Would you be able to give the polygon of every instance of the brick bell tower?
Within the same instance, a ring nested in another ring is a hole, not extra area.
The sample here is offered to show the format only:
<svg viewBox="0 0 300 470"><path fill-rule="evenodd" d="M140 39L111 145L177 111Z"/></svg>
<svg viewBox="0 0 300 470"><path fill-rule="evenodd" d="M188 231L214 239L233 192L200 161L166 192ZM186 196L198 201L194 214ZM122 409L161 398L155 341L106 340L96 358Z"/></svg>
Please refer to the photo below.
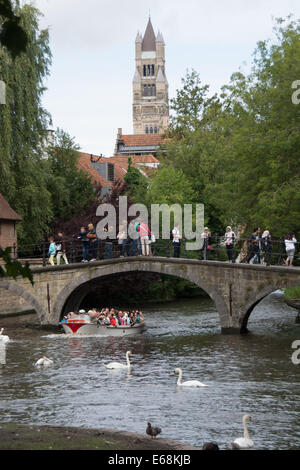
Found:
<svg viewBox="0 0 300 470"><path fill-rule="evenodd" d="M143 38L139 32L138 33L135 42L135 56L136 68L133 80L133 134L156 134L163 133L167 128L169 123L168 82L165 73L165 44L161 32L155 35L150 17Z"/></svg>

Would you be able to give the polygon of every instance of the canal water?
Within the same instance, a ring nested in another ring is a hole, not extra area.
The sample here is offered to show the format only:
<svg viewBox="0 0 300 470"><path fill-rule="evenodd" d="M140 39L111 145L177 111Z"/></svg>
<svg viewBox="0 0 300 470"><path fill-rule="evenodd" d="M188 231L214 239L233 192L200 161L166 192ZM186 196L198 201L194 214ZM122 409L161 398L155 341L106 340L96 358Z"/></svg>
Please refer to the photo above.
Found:
<svg viewBox="0 0 300 470"><path fill-rule="evenodd" d="M242 419L243 413L249 413L255 421L247 426L256 449L300 449L300 421L299 378L300 366L292 363L292 342L300 337L300 325L295 323L296 311L284 304L281 292L277 291L266 298L253 311L248 324L251 334L244 336L221 336L218 315L212 302L202 298L155 305L144 309L148 328L142 336L133 338L74 338L24 327L21 320L2 319L1 324L12 340L0 355L0 421L19 423L76 426L95 428L103 427L138 432L144 434L148 421L162 428L162 437L180 440L200 448L205 441L216 441L221 449L230 448L230 442L243 434ZM113 360L124 362L127 349L133 351L131 372L108 370L103 365ZM185 389L176 385L177 378L172 371L177 367L183 368L183 380L198 379L209 387ZM42 370L33 365L43 354L54 361L53 366Z"/></svg>

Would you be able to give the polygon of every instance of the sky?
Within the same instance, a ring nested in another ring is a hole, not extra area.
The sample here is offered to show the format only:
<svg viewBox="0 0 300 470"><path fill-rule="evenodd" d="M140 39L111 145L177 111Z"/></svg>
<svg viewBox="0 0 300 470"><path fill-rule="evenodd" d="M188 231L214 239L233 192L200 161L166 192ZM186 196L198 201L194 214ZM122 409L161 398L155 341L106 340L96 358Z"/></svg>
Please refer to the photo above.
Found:
<svg viewBox="0 0 300 470"><path fill-rule="evenodd" d="M274 18L285 18L291 13L295 19L300 18L300 0L294 0L150 0L31 0L43 15L40 19L40 29L49 28L50 46L53 56L50 76L45 83L47 89L43 98L43 105L50 112L53 121L52 129L60 128L69 133L84 152L112 157L118 128L122 128L123 134L133 134L132 113L132 81L135 70L135 39L138 31L144 34L150 13L155 33L162 32L166 45L166 74L169 84L169 98L175 97L187 70L197 70L203 84L209 84L211 93L219 92L221 87L229 82L231 74L241 69L246 72L250 70L256 43L273 37Z"/></svg>

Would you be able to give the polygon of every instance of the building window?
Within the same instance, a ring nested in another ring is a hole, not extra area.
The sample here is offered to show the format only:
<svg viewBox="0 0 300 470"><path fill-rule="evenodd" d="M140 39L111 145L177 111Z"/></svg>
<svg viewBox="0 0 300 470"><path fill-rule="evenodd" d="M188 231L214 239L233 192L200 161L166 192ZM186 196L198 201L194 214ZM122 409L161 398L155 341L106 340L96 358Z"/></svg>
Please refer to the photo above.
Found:
<svg viewBox="0 0 300 470"><path fill-rule="evenodd" d="M143 68L143 76L146 76L146 65L144 65Z"/></svg>
<svg viewBox="0 0 300 470"><path fill-rule="evenodd" d="M107 176L108 181L113 182L114 182L114 164L110 163L108 163L107 166L107 172L108 178Z"/></svg>
<svg viewBox="0 0 300 470"><path fill-rule="evenodd" d="M154 128L150 127L150 134L153 134L153 129Z"/></svg>
<svg viewBox="0 0 300 470"><path fill-rule="evenodd" d="M149 96L155 96L156 94L156 86L154 84L150 84L148 85L144 85L143 90L143 95L144 97Z"/></svg>
<svg viewBox="0 0 300 470"><path fill-rule="evenodd" d="M152 76L156 75L155 74L155 69L153 63L151 66L152 72Z"/></svg>
<svg viewBox="0 0 300 470"><path fill-rule="evenodd" d="M148 126L146 126L145 131L146 135L147 134L149 133L149 129Z"/></svg>
<svg viewBox="0 0 300 470"><path fill-rule="evenodd" d="M158 129L155 125L154 129L154 133L157 134L158 133Z"/></svg>

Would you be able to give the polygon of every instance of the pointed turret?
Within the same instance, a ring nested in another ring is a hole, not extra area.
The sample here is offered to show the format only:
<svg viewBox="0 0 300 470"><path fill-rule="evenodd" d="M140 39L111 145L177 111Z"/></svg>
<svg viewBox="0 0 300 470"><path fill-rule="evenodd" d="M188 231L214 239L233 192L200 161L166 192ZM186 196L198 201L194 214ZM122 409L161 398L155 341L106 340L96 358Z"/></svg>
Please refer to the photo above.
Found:
<svg viewBox="0 0 300 470"><path fill-rule="evenodd" d="M141 33L138 31L135 42L138 43L142 43L143 38L142 37Z"/></svg>
<svg viewBox="0 0 300 470"><path fill-rule="evenodd" d="M156 51L156 38L151 21L150 16L148 22L146 29L142 43L142 51Z"/></svg>
<svg viewBox="0 0 300 470"><path fill-rule="evenodd" d="M141 77L139 72L137 68L136 69L133 79L133 83L140 83L141 81Z"/></svg>
<svg viewBox="0 0 300 470"><path fill-rule="evenodd" d="M159 42L165 45L163 36L161 32L159 30L156 38L156 42Z"/></svg>
<svg viewBox="0 0 300 470"><path fill-rule="evenodd" d="M165 83L166 79L165 78L161 67L159 65L158 73L156 78L156 82L161 82Z"/></svg>

